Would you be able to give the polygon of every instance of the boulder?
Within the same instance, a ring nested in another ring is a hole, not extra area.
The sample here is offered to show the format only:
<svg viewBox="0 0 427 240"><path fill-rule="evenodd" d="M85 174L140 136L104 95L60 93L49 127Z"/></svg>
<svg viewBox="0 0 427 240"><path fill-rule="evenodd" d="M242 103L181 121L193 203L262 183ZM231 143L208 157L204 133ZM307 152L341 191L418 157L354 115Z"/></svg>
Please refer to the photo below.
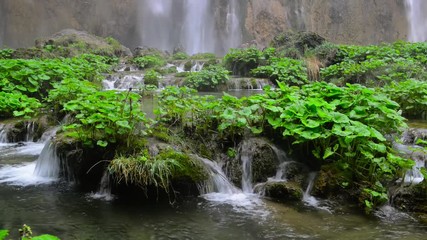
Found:
<svg viewBox="0 0 427 240"><path fill-rule="evenodd" d="M299 183L293 182L284 181L276 182L272 181L274 182L266 182L265 185L265 196L270 197L276 199L280 201L300 201L303 199L303 195L304 193Z"/></svg>
<svg viewBox="0 0 427 240"><path fill-rule="evenodd" d="M36 47L39 49L45 49L50 52L52 52L56 55L65 57L74 56L84 53L90 53L108 56L125 57L132 56L131 51L116 40L110 37L104 38L93 35L86 32L73 29L65 29L59 32L58 32L47 38L36 40Z"/></svg>

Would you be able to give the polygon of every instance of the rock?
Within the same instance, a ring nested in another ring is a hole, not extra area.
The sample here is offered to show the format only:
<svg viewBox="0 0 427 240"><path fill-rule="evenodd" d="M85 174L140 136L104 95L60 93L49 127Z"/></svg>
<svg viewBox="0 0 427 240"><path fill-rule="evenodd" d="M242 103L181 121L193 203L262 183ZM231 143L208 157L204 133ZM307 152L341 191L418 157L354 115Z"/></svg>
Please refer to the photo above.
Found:
<svg viewBox="0 0 427 240"><path fill-rule="evenodd" d="M288 50L297 49L302 56L308 50L313 49L323 44L327 40L321 36L315 33L311 32L296 32L298 33L290 32L285 32L275 36L270 44L271 46L276 48L280 51L281 50Z"/></svg>
<svg viewBox="0 0 427 240"><path fill-rule="evenodd" d="M426 140L427 138L427 129L417 128L408 128L403 134L401 138L402 142L405 144L417 144L417 140Z"/></svg>
<svg viewBox="0 0 427 240"><path fill-rule="evenodd" d="M396 186L391 188L390 190L393 206L400 210L420 213L427 214L427 184L425 180L423 183L417 185L405 186Z"/></svg>
<svg viewBox="0 0 427 240"><path fill-rule="evenodd" d="M125 57L132 56L131 51L116 40L110 37L106 38L102 38L88 33L84 31L80 31L73 29L65 29L54 34L50 37L45 39L40 39L36 41L36 46L43 48L45 48L50 45L55 47L51 51L56 51L66 52L70 56L75 56L84 53L92 53L107 56ZM58 50L55 48L60 48Z"/></svg>
<svg viewBox="0 0 427 240"><path fill-rule="evenodd" d="M265 196L273 198L282 201L301 201L303 198L303 191L299 183L293 182L288 182L282 181L284 182L269 182L265 183Z"/></svg>
<svg viewBox="0 0 427 240"><path fill-rule="evenodd" d="M159 57L165 58L169 57L170 54L166 51L164 51L154 48L144 46L140 46L134 49L134 57L141 57L149 55L161 56Z"/></svg>
<svg viewBox="0 0 427 240"><path fill-rule="evenodd" d="M313 195L325 198L332 197L336 196L343 192L343 187L339 184L341 183L340 179L343 177L340 175L344 173L335 167L332 163L328 165L323 165L316 178L314 184L312 192Z"/></svg>

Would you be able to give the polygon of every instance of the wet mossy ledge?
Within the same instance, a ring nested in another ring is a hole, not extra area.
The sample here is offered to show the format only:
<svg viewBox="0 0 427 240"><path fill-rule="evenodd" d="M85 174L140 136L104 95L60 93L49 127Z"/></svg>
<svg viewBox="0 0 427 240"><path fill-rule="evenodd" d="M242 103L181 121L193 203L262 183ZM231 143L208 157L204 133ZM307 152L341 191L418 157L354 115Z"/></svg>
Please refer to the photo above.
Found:
<svg viewBox="0 0 427 240"><path fill-rule="evenodd" d="M242 185L242 177L247 170L243 166L250 157L252 186L265 183L265 195L280 201L297 201L308 184L307 179L310 172L318 172L311 195L347 202L353 202L370 213L383 204L389 203L408 211L424 212L426 175L424 158L420 166L412 154L404 154L397 147L413 145L425 156L425 138L417 136L410 144L398 140L407 127L406 118L425 118L427 109L427 43L412 43L400 42L371 46L333 45L315 33L285 33L277 36L269 47L261 50L254 46L230 50L223 58L208 54L187 55L184 48L172 53L145 47L136 49L133 55L112 39L103 39L83 33L68 30L39 42L35 48L15 50L11 49L0 50L0 119L15 123L1 123L0 130L9 142L26 141L27 127L33 122L37 138L50 126L61 125L53 141L60 156L63 176L74 181L85 190L94 192L106 171L114 181L113 192L122 195L140 194L152 199L166 199L173 202L176 197L201 194L200 186L208 182L211 173L197 156L221 163L230 180L237 186ZM258 78L269 80L271 84L264 87L262 93L240 98L225 94L221 97L201 95L195 90L224 90L230 86L230 79L235 77L246 82L247 89L256 84ZM101 89L102 81L109 74L119 71L124 74L128 72L142 72L147 81L120 91ZM148 94L159 100L154 115L151 119L141 109ZM423 181L413 187L405 179ZM34 120L43 115L49 120ZM181 86L167 86L167 83L176 83ZM278 182L270 181L275 174Z"/></svg>

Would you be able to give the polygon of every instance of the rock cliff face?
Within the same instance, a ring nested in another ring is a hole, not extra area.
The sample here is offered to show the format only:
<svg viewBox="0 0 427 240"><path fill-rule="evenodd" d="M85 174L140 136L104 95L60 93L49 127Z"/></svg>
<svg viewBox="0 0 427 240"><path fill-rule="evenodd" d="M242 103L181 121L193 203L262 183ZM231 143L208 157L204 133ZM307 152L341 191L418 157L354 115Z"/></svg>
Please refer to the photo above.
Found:
<svg viewBox="0 0 427 240"><path fill-rule="evenodd" d="M406 39L408 26L406 18L404 0L354 0L348 1L334 0L238 0L238 20L240 27L236 34L243 34L242 43L255 39L260 45L265 45L279 32L291 30L295 31L304 30L316 32L333 42L363 44ZM17 47L32 46L35 38L46 37L67 27L85 31L102 36L113 36L131 48L144 44L141 37L142 29L147 24L140 24L147 0L75 0L71 1L63 0L1 0L0 5L0 46ZM227 28L227 10L222 8L230 7L229 1L221 0L217 1L211 0L210 7L208 14L212 14L215 24L217 38L224 38L224 31L232 29L236 33L236 28ZM176 0L181 2L188 7L191 0ZM171 22L183 16L170 15ZM198 33L194 33L194 38L198 37ZM154 25L156 20L152 19Z"/></svg>
<svg viewBox="0 0 427 240"><path fill-rule="evenodd" d="M408 24L406 18L404 0L354 0L350 1L334 0L301 0L297 1L291 0L279 0L259 1L253 0L248 2L245 20L245 29L248 36L253 36L259 44L268 43L277 32L293 30L304 30L316 32L333 42L342 43L365 44L369 43L388 42L400 39L406 39Z"/></svg>

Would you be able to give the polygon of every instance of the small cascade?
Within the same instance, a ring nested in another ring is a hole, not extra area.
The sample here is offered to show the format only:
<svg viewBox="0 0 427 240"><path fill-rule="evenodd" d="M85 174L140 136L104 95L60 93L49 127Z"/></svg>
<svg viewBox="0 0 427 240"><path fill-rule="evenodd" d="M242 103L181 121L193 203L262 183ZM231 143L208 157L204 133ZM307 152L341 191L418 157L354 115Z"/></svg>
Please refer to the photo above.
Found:
<svg viewBox="0 0 427 240"><path fill-rule="evenodd" d="M7 143L8 141L7 137L8 131L7 133L6 125L2 124L0 124L0 144L3 143Z"/></svg>
<svg viewBox="0 0 427 240"><path fill-rule="evenodd" d="M45 145L45 146L40 154L40 155L36 161L36 165L34 171L34 175L40 177L55 179L59 178L60 168L60 160L56 152L56 145L50 140L48 140Z"/></svg>
<svg viewBox="0 0 427 240"><path fill-rule="evenodd" d="M89 195L91 198L95 199L99 199L107 201L111 201L115 198L113 194L112 196L111 190L110 175L108 169L106 169L101 179L100 184L98 191Z"/></svg>
<svg viewBox="0 0 427 240"><path fill-rule="evenodd" d="M239 157L242 163L242 189L244 193L253 193L252 172L252 164L253 152L251 148L254 145L251 143L251 139L243 141L243 142L240 147L239 152Z"/></svg>
<svg viewBox="0 0 427 240"><path fill-rule="evenodd" d="M405 185L415 185L420 183L424 181L424 177L421 172L421 168L426 168L427 156L427 152L423 147L416 144L419 139L426 139L427 135L427 129L410 128L404 132L400 140L401 143L397 142L393 142L393 148L397 150L404 157L412 159L416 163L411 169L407 171L403 179L397 180Z"/></svg>
<svg viewBox="0 0 427 240"><path fill-rule="evenodd" d="M422 173L421 172L421 168L426 168L426 165L424 159L415 159L415 164L412 169L407 171L403 180L404 184L407 185L415 185L420 183L424 181L424 177Z"/></svg>
<svg viewBox="0 0 427 240"><path fill-rule="evenodd" d="M201 157L194 155L194 158L199 160L205 168L209 175L209 179L202 184L199 185L199 190L202 195L202 197L214 204L228 204L232 206L234 210L241 212L249 213L263 217L267 216L269 213L265 208L264 204L258 195L243 192L232 184L228 179L222 169L217 163Z"/></svg>
<svg viewBox="0 0 427 240"><path fill-rule="evenodd" d="M225 174L217 163L204 158L197 157L204 165L209 174L209 179L199 186L199 191L203 194L211 193L214 192L228 194L236 194L242 192L232 184L227 178Z"/></svg>
<svg viewBox="0 0 427 240"><path fill-rule="evenodd" d="M24 132L26 133L24 141L27 142L32 142L34 141L35 133L35 122L31 121L27 121L29 122L26 122L25 127L26 131Z"/></svg>
<svg viewBox="0 0 427 240"><path fill-rule="evenodd" d="M407 16L409 24L409 33L408 40L412 42L422 42L427 40L427 13L426 15L427 7L427 2L424 0L406 0Z"/></svg>
<svg viewBox="0 0 427 240"><path fill-rule="evenodd" d="M268 79L252 78L236 78L234 77L229 80L227 84L229 90L263 90L264 87L268 85L272 86Z"/></svg>
<svg viewBox="0 0 427 240"><path fill-rule="evenodd" d="M202 62L196 61L192 67L191 70L191 72L198 72L202 70L205 63L206 62Z"/></svg>
<svg viewBox="0 0 427 240"><path fill-rule="evenodd" d="M104 90L129 90L130 88L134 89L138 89L142 86L144 85L144 74L142 73L135 72L131 72L128 74L117 74L108 76L103 82L103 86Z"/></svg>
<svg viewBox="0 0 427 240"><path fill-rule="evenodd" d="M314 197L310 194L313 188L314 182L315 179L317 174L316 172L313 172L309 174L307 181L308 181L308 185L305 191L304 190L303 200L305 203L311 206L317 207L319 205L319 201Z"/></svg>

